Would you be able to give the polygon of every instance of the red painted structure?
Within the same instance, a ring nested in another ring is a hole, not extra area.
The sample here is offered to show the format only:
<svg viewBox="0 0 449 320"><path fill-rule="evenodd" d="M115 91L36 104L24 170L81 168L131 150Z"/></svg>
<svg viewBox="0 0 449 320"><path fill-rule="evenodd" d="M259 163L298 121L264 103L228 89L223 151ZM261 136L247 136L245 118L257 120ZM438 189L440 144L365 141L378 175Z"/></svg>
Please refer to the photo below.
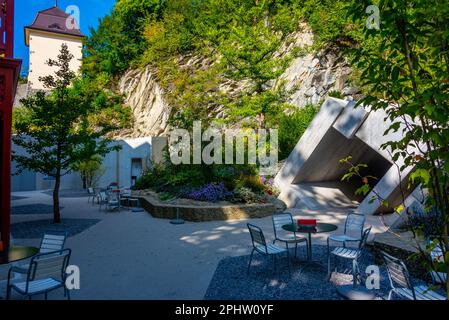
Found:
<svg viewBox="0 0 449 320"><path fill-rule="evenodd" d="M0 17L0 147L1 151L0 164L0 226L1 236L0 251L7 251L10 243L10 225L11 203L11 136L12 110L21 64L21 60L13 59L13 40L14 18L14 0L1 0Z"/></svg>

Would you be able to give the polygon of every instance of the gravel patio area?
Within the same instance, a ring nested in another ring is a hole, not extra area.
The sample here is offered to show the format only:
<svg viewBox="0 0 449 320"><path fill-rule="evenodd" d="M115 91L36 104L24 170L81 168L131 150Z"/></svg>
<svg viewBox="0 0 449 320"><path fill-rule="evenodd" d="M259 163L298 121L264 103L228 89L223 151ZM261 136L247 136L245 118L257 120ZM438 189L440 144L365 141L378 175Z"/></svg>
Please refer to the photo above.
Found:
<svg viewBox="0 0 449 320"><path fill-rule="evenodd" d="M304 265L305 250L298 255L302 261L293 257L295 251L291 250L291 277L288 273L286 255L280 255L277 264L277 271L274 270L271 258L256 254L251 265L250 274L246 272L250 256L231 257L221 260L219 264L204 298L208 300L343 300L336 290L336 285L348 284L352 283L351 262L344 263L342 260L338 268L339 273L333 273L331 281L327 281L327 247L323 245L314 245L314 259L319 261L321 265ZM379 300L388 295L389 284L385 268L381 268L381 290L373 290ZM369 251L365 250L360 262L361 270L365 270L367 266L373 264L374 259Z"/></svg>
<svg viewBox="0 0 449 320"><path fill-rule="evenodd" d="M276 278L271 279L271 264L266 268L255 265L252 270L255 282L244 282L242 277L246 275L246 260L251 251L251 241L246 224L250 223L261 226L269 243L274 238L271 218L231 221L216 221L196 223L190 222L177 226L170 224L168 220L155 218L145 212L136 213L126 209L115 212L100 211L98 206L87 202L87 197L78 191L71 192L65 191L66 196L61 198L62 218L76 229L80 226L79 233L75 232L66 240L66 247L72 249L72 257L70 263L79 266L81 273L81 289L72 293L72 299L98 299L102 300L125 299L167 299L171 300L182 299L193 300L235 297L240 299L255 298L268 280L278 281L278 288L288 286L286 290L266 289L263 297L281 297L286 298L299 299L301 291L295 293L293 281L290 286ZM317 217L320 221L336 224L340 228L336 233L340 233L346 216L345 210L331 210L324 212L309 212L291 209L295 217ZM13 200L13 206L38 205L52 205L52 199L49 192L22 192L13 194L21 200ZM16 226L39 226L44 220L46 225L52 217L51 213L42 214L30 212L29 214L12 215L12 222ZM40 232L19 234L13 230L15 245L40 246ZM370 217L366 225L374 225L373 232L385 232L384 228L377 217ZM328 234L318 234L313 237L313 246L325 244ZM318 280L323 277L311 275L307 288L323 285ZM49 299L64 299L63 295L58 291L49 295ZM323 289L323 296L333 296L331 289ZM255 292L243 293L245 288L258 288ZM260 283L256 275L259 271L265 275ZM303 298L312 296L312 292L303 291ZM236 290L241 279L241 293L237 295ZM2 278L7 270L5 266L0 272ZM227 283L229 288L220 287L220 282Z"/></svg>

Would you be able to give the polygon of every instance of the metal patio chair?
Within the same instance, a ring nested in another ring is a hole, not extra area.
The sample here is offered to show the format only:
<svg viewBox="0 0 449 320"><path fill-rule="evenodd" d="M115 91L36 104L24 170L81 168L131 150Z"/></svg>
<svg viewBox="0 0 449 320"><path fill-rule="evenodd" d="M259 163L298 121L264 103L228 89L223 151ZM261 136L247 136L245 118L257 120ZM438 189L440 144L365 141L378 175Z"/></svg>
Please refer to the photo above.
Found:
<svg viewBox="0 0 449 320"><path fill-rule="evenodd" d="M40 294L44 294L46 301L48 292L61 288L64 288L64 294L70 300L70 291L65 287L66 273L66 269L68 265L71 253L70 248L55 252L43 253L37 255L32 258L27 271L25 281L11 283L11 275L17 271L13 265L8 272L7 293L7 299L10 299L12 290L26 296L31 300L32 296Z"/></svg>
<svg viewBox="0 0 449 320"><path fill-rule="evenodd" d="M272 256L273 258L274 270L276 270L277 254L287 253L287 261L289 273L290 276L290 261L289 252L287 249L277 246L274 244L267 244L262 229L252 224L247 224L248 229L249 229L252 241L253 248L250 256L250 260L248 266L247 272L249 275L252 260L254 252L258 252L260 254L267 256Z"/></svg>
<svg viewBox="0 0 449 320"><path fill-rule="evenodd" d="M103 205L107 205L108 200L108 196L107 196L106 192L102 191L100 193L99 191L98 198L99 210L100 212L103 206Z"/></svg>
<svg viewBox="0 0 449 320"><path fill-rule="evenodd" d="M94 204L94 202L97 196L95 192L94 188L90 187L88 189L87 187L88 196L87 200L88 204L92 199L92 204Z"/></svg>
<svg viewBox="0 0 449 320"><path fill-rule="evenodd" d="M359 242L363 235L364 226L365 222L365 215L361 214L353 213L349 213L347 216L345 221L344 232L343 234L333 234L328 237L328 244L330 240L331 241L342 243L343 247L345 247L347 242Z"/></svg>
<svg viewBox="0 0 449 320"><path fill-rule="evenodd" d="M40 246L39 253L47 253L55 251L59 251L63 249L67 238L67 232L63 232L59 233L55 232L47 233L46 232L42 238Z"/></svg>
<svg viewBox="0 0 449 320"><path fill-rule="evenodd" d="M107 197L106 207L106 211L119 210L120 210L121 206L120 201L120 191L117 189L113 189L115 190L110 191Z"/></svg>
<svg viewBox="0 0 449 320"><path fill-rule="evenodd" d="M447 280L447 274L443 272L433 271L430 272L430 273L433 283L437 285L441 284L445 284ZM434 261L444 261L442 246L438 245L431 251L430 256L433 262Z"/></svg>
<svg viewBox="0 0 449 320"><path fill-rule="evenodd" d="M426 285L413 286L411 282L410 276L406 266L403 261L388 254L382 251L381 250L381 255L386 265L391 288L388 295L388 300L391 300L394 294L410 300L446 300L446 298L439 294L433 291Z"/></svg>
<svg viewBox="0 0 449 320"><path fill-rule="evenodd" d="M358 279L360 275L359 264L359 259L366 244L369 235L371 230L371 227L365 230L362 235L361 239L357 241L359 246L356 248L349 248L345 246L335 247L332 251L330 250L329 237L327 245L328 251L328 279L330 279L332 273L331 270L331 257L333 256L337 259L346 259L352 261L352 269L353 281L354 285L358 283ZM335 267L335 272L337 272L337 267Z"/></svg>
<svg viewBox="0 0 449 320"><path fill-rule="evenodd" d="M63 250L67 236L67 232L60 232L62 233L54 232L49 233L45 233L41 240L39 251L40 254L49 253L57 253ZM14 264L15 269L14 273L18 274L26 274L29 268L29 264ZM20 275L16 276L21 277Z"/></svg>
<svg viewBox="0 0 449 320"><path fill-rule="evenodd" d="M308 241L306 237L299 236L295 233L287 232L282 228L283 225L290 224L294 224L293 216L289 213L277 213L272 215L272 219L275 237L273 244L277 241L284 242L288 251L290 243L295 245L295 258L297 255L297 248L299 243L304 243L308 244Z"/></svg>

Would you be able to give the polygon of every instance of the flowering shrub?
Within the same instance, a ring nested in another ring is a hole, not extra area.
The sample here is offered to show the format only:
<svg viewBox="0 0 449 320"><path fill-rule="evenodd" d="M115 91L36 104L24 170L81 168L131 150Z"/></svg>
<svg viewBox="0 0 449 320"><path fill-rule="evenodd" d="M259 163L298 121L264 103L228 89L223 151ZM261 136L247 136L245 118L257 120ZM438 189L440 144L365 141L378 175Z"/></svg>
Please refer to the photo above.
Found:
<svg viewBox="0 0 449 320"><path fill-rule="evenodd" d="M274 183L274 179L272 178L267 179L265 176L261 176L260 179L261 183L264 185L265 189L265 193L269 195L277 197L279 194L280 193L277 187L275 187Z"/></svg>
<svg viewBox="0 0 449 320"><path fill-rule="evenodd" d="M227 190L224 183L214 184L216 183L209 183L197 189L186 194L185 197L189 199L200 201L216 202L229 199L233 197L233 193Z"/></svg>
<svg viewBox="0 0 449 320"><path fill-rule="evenodd" d="M139 190L149 189L161 195L161 199L168 200L174 198L182 198L200 201L215 202L227 200L228 201L238 203L259 203L268 201L267 195L276 197L279 193L274 186L273 178L263 176L259 176L256 166L241 165L229 166L223 165L213 166L191 165L174 165L168 164L164 165L156 166L144 174L135 184L134 189Z"/></svg>

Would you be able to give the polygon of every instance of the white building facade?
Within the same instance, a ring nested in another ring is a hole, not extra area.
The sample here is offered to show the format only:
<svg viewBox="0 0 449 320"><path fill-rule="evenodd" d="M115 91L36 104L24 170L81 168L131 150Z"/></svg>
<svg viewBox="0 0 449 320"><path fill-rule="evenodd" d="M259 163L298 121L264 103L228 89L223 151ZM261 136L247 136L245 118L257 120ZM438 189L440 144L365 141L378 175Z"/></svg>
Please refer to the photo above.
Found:
<svg viewBox="0 0 449 320"><path fill-rule="evenodd" d="M48 59L56 60L61 48L62 44L66 44L73 57L70 63L70 69L77 73L81 66L83 43L84 36L80 31L74 19L68 14L56 7L40 11L31 25L25 27L25 43L29 48L29 61L28 88L32 90L45 90L43 83L38 79L41 77L53 75L56 69L47 65Z"/></svg>

